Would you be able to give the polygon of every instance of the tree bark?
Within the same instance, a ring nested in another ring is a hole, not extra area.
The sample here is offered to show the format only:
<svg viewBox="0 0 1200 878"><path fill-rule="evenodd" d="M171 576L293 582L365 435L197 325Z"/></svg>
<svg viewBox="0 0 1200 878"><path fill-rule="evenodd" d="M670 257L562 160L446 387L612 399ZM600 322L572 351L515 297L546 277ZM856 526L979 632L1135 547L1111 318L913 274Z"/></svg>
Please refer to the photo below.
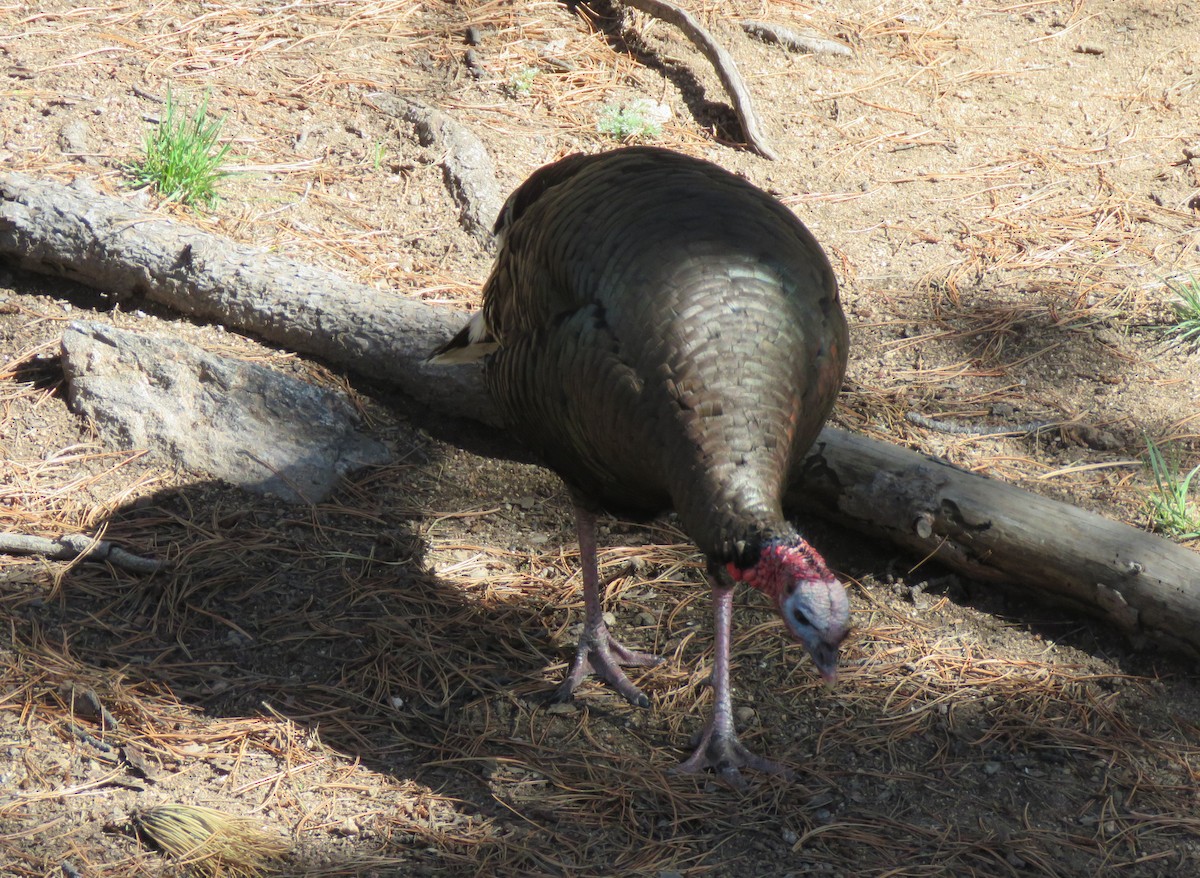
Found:
<svg viewBox="0 0 1200 878"><path fill-rule="evenodd" d="M1023 587L1038 597L1100 617L1128 635L1135 646L1149 640L1193 656L1200 655L1200 555L1170 541L1079 508L950 465L918 453L827 427L809 454L789 499L826 513L831 519L877 538L882 537L979 581Z"/></svg>
<svg viewBox="0 0 1200 878"><path fill-rule="evenodd" d="M192 229L94 193L82 185L65 186L12 174L0 177L0 256L27 270L67 277L115 295L137 292L158 303L259 336L295 350L324 358L372 378L387 380L439 413L499 424L475 367L435 367L424 364L425 355L459 329L464 317L346 281L336 275ZM1200 556L1168 541L1077 508L951 466L919 454L832 428L825 428L804 464L793 500L877 538L882 537L981 581L1018 586L1107 620L1138 641L1149 640L1193 656L1200 655Z"/></svg>
<svg viewBox="0 0 1200 878"><path fill-rule="evenodd" d="M346 280L339 275L192 228L95 192L82 177L69 186L10 173L0 176L0 255L21 269L67 278L98 289L120 299L138 295L179 312L253 334L271 342L336 363L364 375L392 382L417 400L444 411L446 400L470 417L495 425L499 419L480 381L478 367L427 367L423 361L431 350L459 329L463 316Z"/></svg>

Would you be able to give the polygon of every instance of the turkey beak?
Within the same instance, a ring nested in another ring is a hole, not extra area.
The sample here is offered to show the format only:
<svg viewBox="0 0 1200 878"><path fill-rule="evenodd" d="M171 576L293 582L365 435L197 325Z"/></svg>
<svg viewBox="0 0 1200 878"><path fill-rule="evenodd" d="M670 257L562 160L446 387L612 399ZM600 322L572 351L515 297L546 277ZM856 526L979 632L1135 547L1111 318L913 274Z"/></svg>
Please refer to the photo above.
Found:
<svg viewBox="0 0 1200 878"><path fill-rule="evenodd" d="M838 676L838 647L823 642L818 644L811 652L813 660L822 678L828 687L832 687L836 684Z"/></svg>

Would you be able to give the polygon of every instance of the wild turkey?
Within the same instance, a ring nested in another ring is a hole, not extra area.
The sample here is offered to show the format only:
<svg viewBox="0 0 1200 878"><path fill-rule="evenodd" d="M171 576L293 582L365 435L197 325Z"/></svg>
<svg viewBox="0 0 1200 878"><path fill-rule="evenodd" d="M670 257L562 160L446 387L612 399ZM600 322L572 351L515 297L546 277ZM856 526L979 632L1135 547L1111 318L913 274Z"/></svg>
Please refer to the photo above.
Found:
<svg viewBox="0 0 1200 878"><path fill-rule="evenodd" d="M585 598L586 623L572 668L557 694L566 700L589 673L603 678L636 706L650 703L620 667L653 665L659 658L629 649L614 638L603 621L596 556L595 513L599 508L638 516L674 509L684 530L705 554L715 607L714 709L693 755L678 768L691 773L711 766L730 784L741 785L740 766L790 775L786 768L750 753L737 739L728 680L733 584L744 581L768 596L827 681L835 680L839 645L848 631L848 601L843 587L820 557L784 518L781 501L789 473L813 441L831 409L846 368L848 334L831 265L813 236L790 211L761 190L716 165L661 148L633 147L590 156L576 154L539 169L509 197L496 224L499 252L483 293L483 305L456 337L430 355L431 362L460 362L486 355L485 380L508 426L566 480L575 504Z"/></svg>

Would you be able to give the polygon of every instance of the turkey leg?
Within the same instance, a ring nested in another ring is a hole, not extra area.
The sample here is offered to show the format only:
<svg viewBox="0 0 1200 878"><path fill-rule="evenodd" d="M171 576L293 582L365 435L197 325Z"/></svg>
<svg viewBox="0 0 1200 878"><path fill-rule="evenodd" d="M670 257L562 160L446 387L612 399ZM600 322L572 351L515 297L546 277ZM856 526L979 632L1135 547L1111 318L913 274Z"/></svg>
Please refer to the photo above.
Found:
<svg viewBox="0 0 1200 878"><path fill-rule="evenodd" d="M649 699L627 677L621 666L649 667L657 664L662 660L658 656L630 649L612 637L604 620L599 584L596 537L596 515L576 502L575 510L583 583L585 610L585 623L573 664L566 678L556 691L554 700L569 701L574 691L586 676L592 674L607 682L636 707L649 707Z"/></svg>
<svg viewBox="0 0 1200 878"><path fill-rule="evenodd" d="M745 767L779 775L789 780L794 779L794 772L778 763L752 753L738 739L734 723L729 678L733 588L724 586L710 572L709 577L713 593L715 632L715 656L712 683L714 691L714 704L711 716L703 730L693 754L674 770L681 773L697 773L711 767L728 786L740 789L746 785L739 768Z"/></svg>

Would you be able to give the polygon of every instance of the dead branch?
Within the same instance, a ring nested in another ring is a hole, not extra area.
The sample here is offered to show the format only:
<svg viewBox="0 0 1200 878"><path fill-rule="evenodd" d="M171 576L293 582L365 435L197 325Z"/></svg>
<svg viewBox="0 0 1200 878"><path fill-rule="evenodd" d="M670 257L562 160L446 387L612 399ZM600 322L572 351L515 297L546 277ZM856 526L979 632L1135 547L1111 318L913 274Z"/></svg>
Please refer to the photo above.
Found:
<svg viewBox="0 0 1200 878"><path fill-rule="evenodd" d="M498 190L495 170L485 146L471 130L448 114L414 99L377 91L366 96L367 102L379 110L406 121L413 126L420 143L437 151L443 170L446 187L460 209L460 224L485 247L493 246L492 226L505 201Z"/></svg>
<svg viewBox="0 0 1200 878"><path fill-rule="evenodd" d="M983 437L990 437L1016 435L1036 435L1064 425L1063 421L1039 421L993 427L983 427L927 417L915 411L905 413L906 420L922 428L950 434Z"/></svg>
<svg viewBox="0 0 1200 878"><path fill-rule="evenodd" d="M164 567L164 562L135 555L106 540L100 540L80 534L67 534L55 539L12 533L0 533L0 554L40 555L55 560L73 561L78 560L109 563L117 567L131 572L145 574L156 572Z"/></svg>
<svg viewBox="0 0 1200 878"><path fill-rule="evenodd" d="M495 425L499 421L475 368L425 366L424 355L460 328L462 316L351 284L337 276L185 227L76 186L68 187L12 174L0 177L0 255L27 270L69 277L117 295L137 291L158 302L259 335L298 351L320 356L371 377L390 381L440 413ZM982 581L1019 586L1106 619L1139 640L1149 639L1193 655L1200 654L1200 556L1174 543L1068 505L960 470L917 453L827 427L798 475L797 503L868 533L889 540Z"/></svg>
<svg viewBox="0 0 1200 878"><path fill-rule="evenodd" d="M751 96L744 84L732 57L698 21L686 11L664 0L620 0L625 4L676 27L700 50L714 67L731 100L748 143L755 152L769 160L778 160L779 156L770 146L753 109Z"/></svg>
<svg viewBox="0 0 1200 878"><path fill-rule="evenodd" d="M740 26L749 35L766 43L776 43L791 51L818 54L830 54L849 56L853 54L849 47L843 43L813 35L798 33L782 26L770 22L748 19L740 20Z"/></svg>

